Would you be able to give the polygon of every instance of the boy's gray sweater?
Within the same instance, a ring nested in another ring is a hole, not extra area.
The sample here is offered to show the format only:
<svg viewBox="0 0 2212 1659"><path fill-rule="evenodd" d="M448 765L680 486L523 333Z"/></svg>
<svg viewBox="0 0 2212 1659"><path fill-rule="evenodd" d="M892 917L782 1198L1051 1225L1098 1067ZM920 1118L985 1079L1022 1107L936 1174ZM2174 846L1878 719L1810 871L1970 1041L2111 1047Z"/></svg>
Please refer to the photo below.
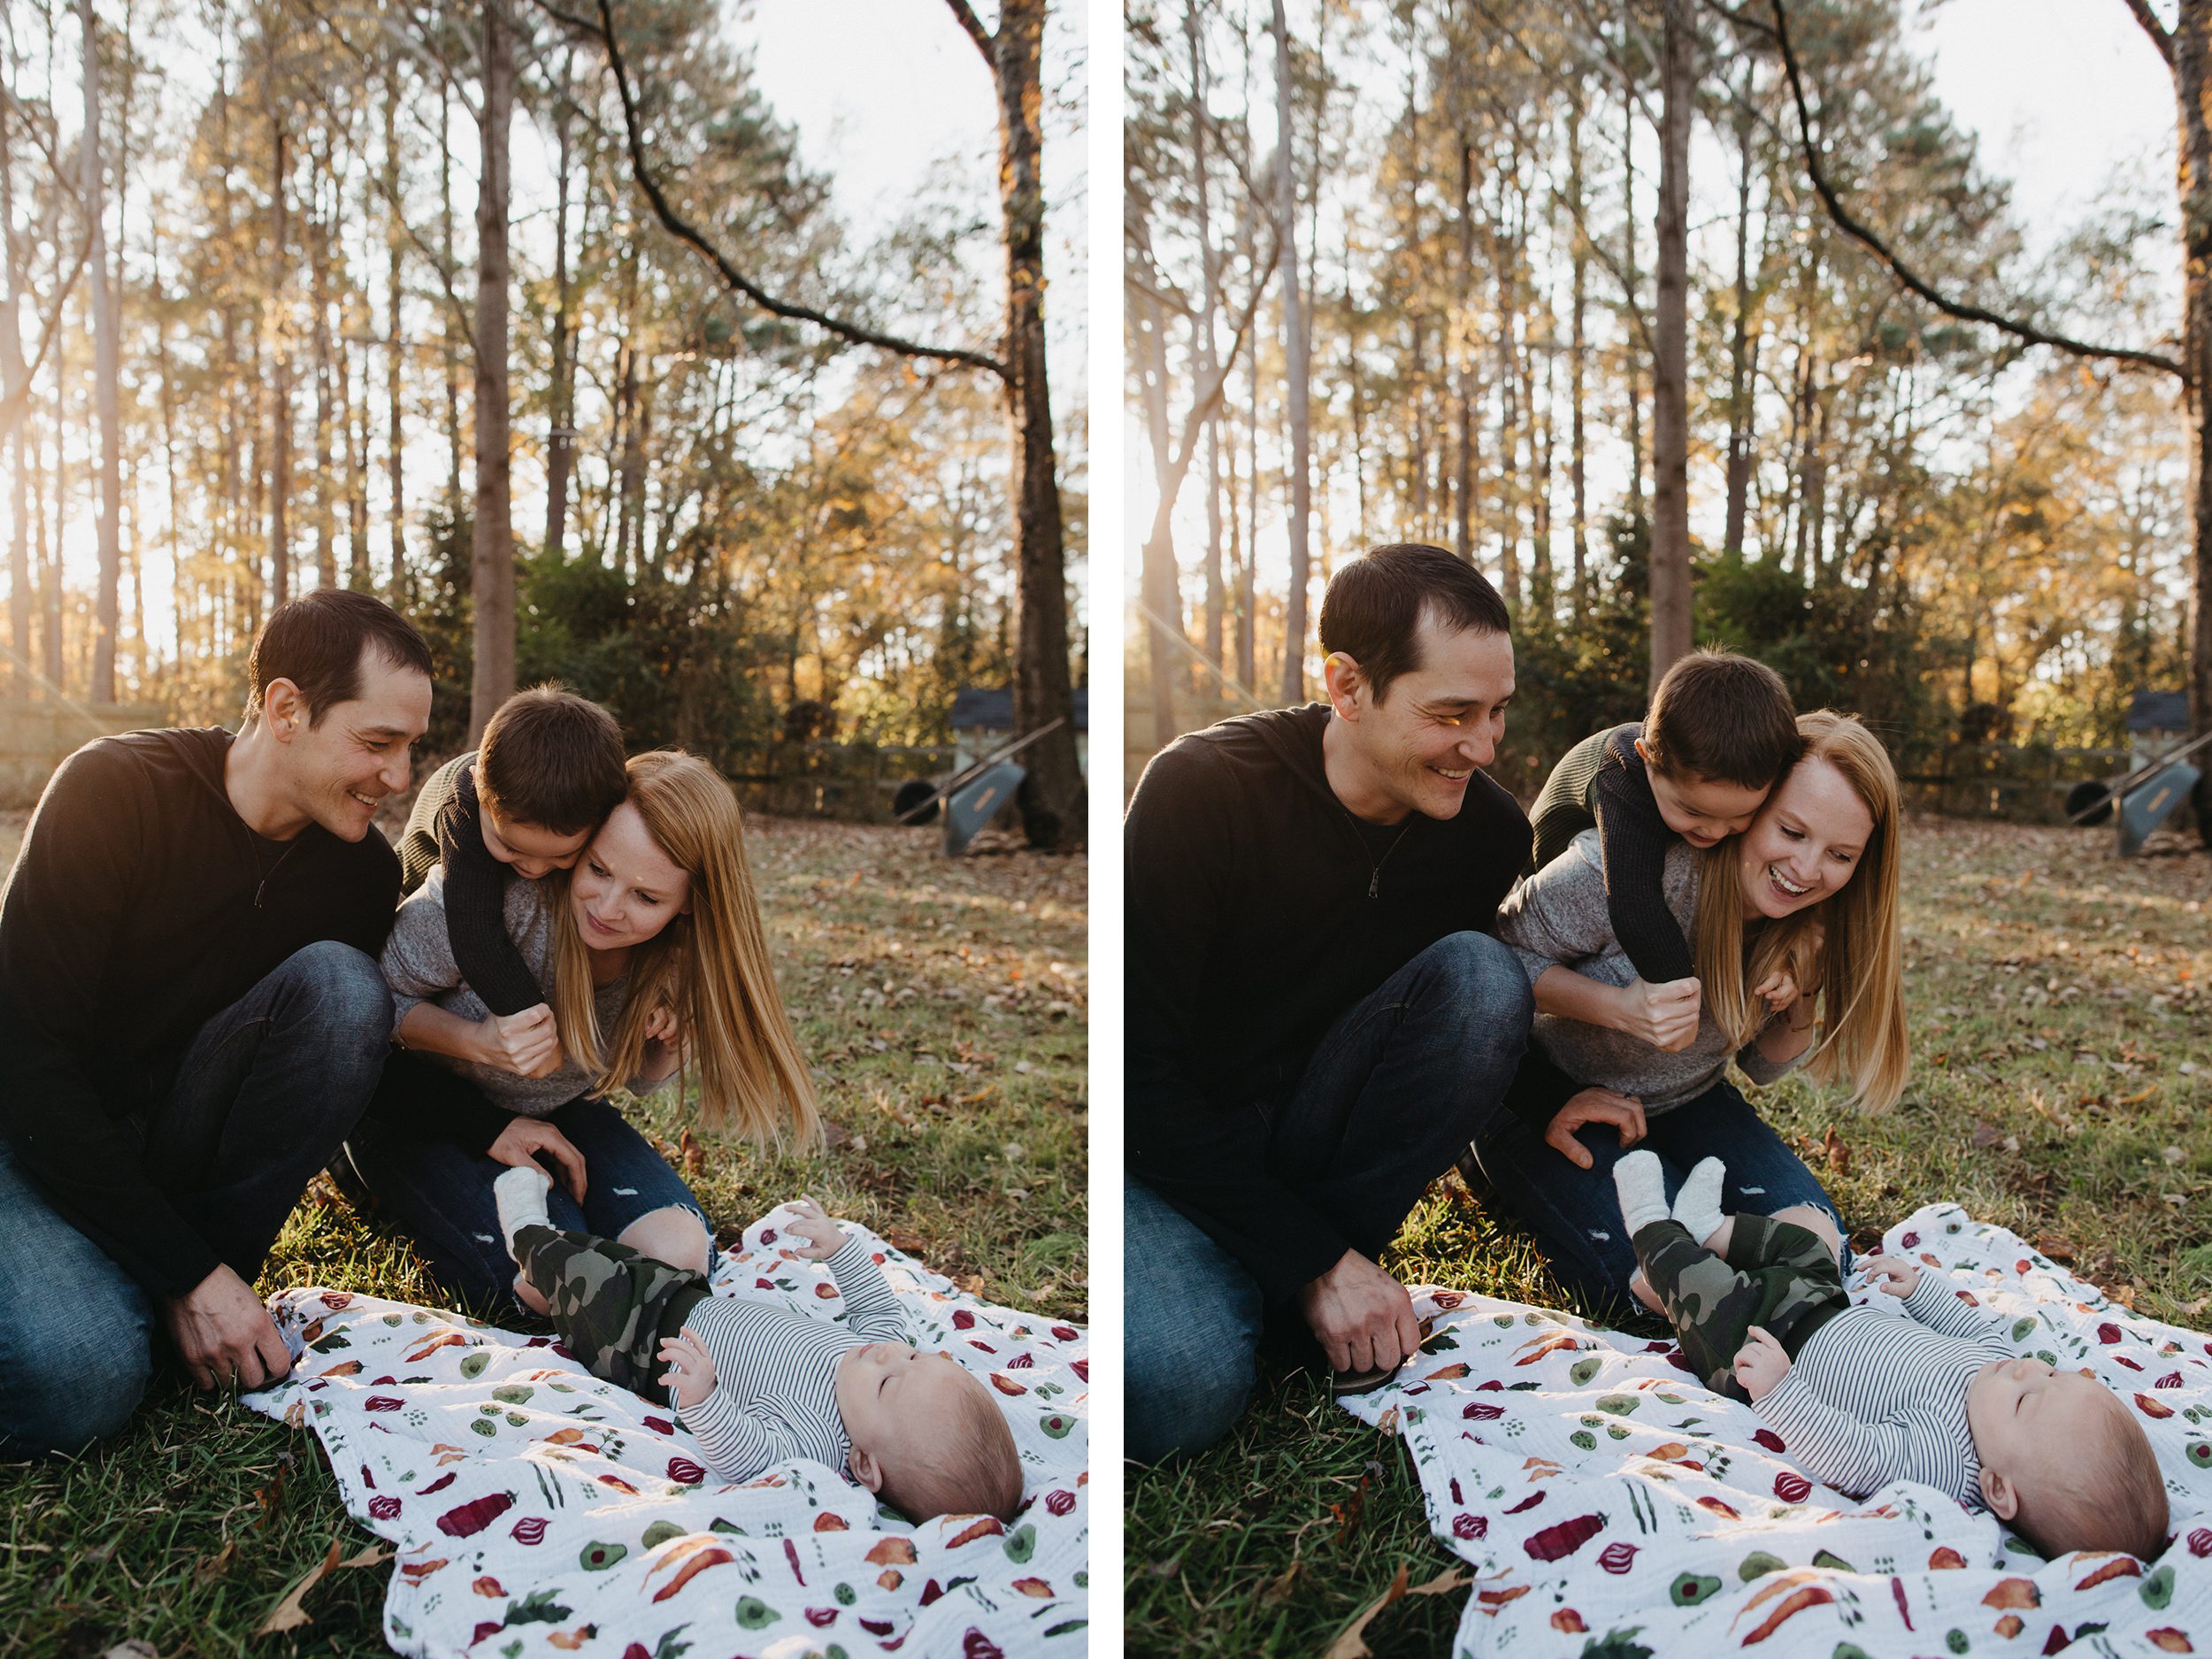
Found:
<svg viewBox="0 0 2212 1659"><path fill-rule="evenodd" d="M443 867L433 866L422 887L398 907L380 964L394 993L396 1019L403 1021L412 1008L426 1000L465 1019L481 1022L490 1010L462 978L452 950L443 907ZM473 1082L493 1102L511 1112L540 1118L589 1092L594 1079L565 1055L562 1068L546 1078L526 1078L503 1070L440 1056L426 1056ZM510 877L504 898L507 931L522 958L541 984L551 985L554 941L551 883ZM627 996L627 976L595 989L595 1008L603 1041L610 1041ZM628 1087L641 1095L661 1085L640 1078L632 1079Z"/></svg>
<svg viewBox="0 0 2212 1659"><path fill-rule="evenodd" d="M1565 852L1517 887L1500 909L1495 935L1516 951L1532 986L1548 968L1560 965L1609 986L1625 987L1636 979L1636 971L1613 933L1598 835L1594 829L1578 835ZM1532 1039L1560 1070L1583 1085L1607 1087L1641 1099L1650 1117L1696 1098L1724 1078L1731 1056L1729 1046L1709 1012L1701 1015L1696 1038L1687 1048L1669 1054L1628 1034L1540 1012L1533 1022ZM1668 907L1694 946L1700 855L1678 841L1665 857L1664 894ZM1797 1063L1776 1064L1761 1055L1755 1041L1733 1054L1734 1061L1754 1085L1771 1083Z"/></svg>

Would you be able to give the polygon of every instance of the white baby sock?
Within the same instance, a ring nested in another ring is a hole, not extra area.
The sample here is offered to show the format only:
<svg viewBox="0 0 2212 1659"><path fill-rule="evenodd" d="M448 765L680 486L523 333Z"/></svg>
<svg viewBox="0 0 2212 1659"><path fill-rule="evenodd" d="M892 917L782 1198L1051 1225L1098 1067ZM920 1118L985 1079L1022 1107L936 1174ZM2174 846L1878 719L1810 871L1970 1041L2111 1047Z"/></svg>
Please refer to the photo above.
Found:
<svg viewBox="0 0 2212 1659"><path fill-rule="evenodd" d="M1707 1156L1694 1168L1678 1193L1671 1216L1701 1244L1719 1228L1725 1217L1720 1204L1726 1168L1720 1159Z"/></svg>
<svg viewBox="0 0 2212 1659"><path fill-rule="evenodd" d="M506 1170L493 1184L500 1230L511 1256L514 1253L514 1238L518 1230L529 1225L550 1225L546 1200L550 1188L550 1179L541 1169L516 1167Z"/></svg>
<svg viewBox="0 0 2212 1659"><path fill-rule="evenodd" d="M1644 1226L1670 1218L1664 1194L1663 1167L1655 1154L1642 1149L1621 1157L1614 1166L1614 1179L1618 1192L1625 1232L1632 1240Z"/></svg>

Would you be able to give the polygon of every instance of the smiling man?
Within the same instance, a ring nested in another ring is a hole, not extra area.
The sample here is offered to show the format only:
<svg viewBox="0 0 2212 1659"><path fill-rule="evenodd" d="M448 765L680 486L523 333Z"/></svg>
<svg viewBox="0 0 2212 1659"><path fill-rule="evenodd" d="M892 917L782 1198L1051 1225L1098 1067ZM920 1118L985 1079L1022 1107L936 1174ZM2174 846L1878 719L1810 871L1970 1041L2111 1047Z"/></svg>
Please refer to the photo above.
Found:
<svg viewBox="0 0 2212 1659"><path fill-rule="evenodd" d="M397 901L399 865L372 819L385 795L405 789L431 704L430 653L413 626L369 595L324 589L275 611L253 648L243 729L161 730L98 739L67 759L46 786L0 900L0 1044L9 1058L0 1102L0 1455L73 1451L123 1426L147 1384L156 1319L196 1384L254 1387L289 1369L284 1344L250 1285L293 1204L371 1099L389 1041L393 1002L376 963Z"/></svg>
<svg viewBox="0 0 2212 1659"><path fill-rule="evenodd" d="M1528 821L1511 796L1481 772L1494 758L1515 682L1508 615L1497 592L1469 565L1434 546L1383 546L1343 566L1329 583L1320 619L1327 703L1240 718L1179 739L1148 764L1125 818L1127 947L1126 1415L1130 1455L1149 1463L1203 1448L1224 1436L1244 1409L1264 1326L1310 1333L1346 1391L1380 1383L1419 1342L1409 1294L1377 1262L1422 1192L1497 1109L1526 1042L1532 1010L1525 977L1488 930L1532 844Z"/></svg>

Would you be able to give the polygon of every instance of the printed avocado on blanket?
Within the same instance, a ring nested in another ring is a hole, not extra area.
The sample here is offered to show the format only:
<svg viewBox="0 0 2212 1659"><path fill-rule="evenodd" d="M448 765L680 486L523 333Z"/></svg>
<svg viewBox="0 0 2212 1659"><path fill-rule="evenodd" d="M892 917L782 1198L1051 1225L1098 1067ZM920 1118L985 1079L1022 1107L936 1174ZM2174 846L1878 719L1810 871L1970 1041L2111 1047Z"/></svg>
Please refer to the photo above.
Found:
<svg viewBox="0 0 2212 1659"><path fill-rule="evenodd" d="M1475 1571L1456 1651L1629 1659L1723 1647L1847 1659L1893 1654L2044 1655L2082 1641L2081 1653L2212 1651L2212 1339L2134 1316L2006 1233L1945 1203L1922 1210L1886 1234L1885 1249L1949 1273L1961 1296L2012 1316L2011 1341L2059 1367L2092 1370L2135 1407L2165 1475L2174 1535L2159 1562L2082 1552L2047 1563L1992 1518L1907 1482L1856 1500L1816 1485L1791 1463L1786 1440L1746 1407L1706 1390L1683 1368L1676 1345L1604 1330L1571 1317L1454 1290L1417 1290L1426 1340L1394 1386L1343 1402L1355 1416L1404 1437L1419 1476L1432 1532Z"/></svg>
<svg viewBox="0 0 2212 1659"><path fill-rule="evenodd" d="M300 1288L272 1301L280 1327L302 1352L291 1379L247 1402L321 1438L349 1509L399 1551L385 1604L385 1637L398 1653L427 1655L587 1655L615 1659L710 1658L958 1655L964 1659L1082 1653L1087 1627L1087 1331L978 1301L853 1226L883 1267L920 1348L949 1354L992 1384L1024 1463L1025 1504L1010 1525L990 1517L948 1517L915 1527L837 1472L810 1463L787 1463L742 1486L715 1486L673 1415L580 1370L555 1340L508 1333L457 1316L345 1293ZM821 1312L841 1299L825 1270L781 1245L781 1210L757 1223L716 1271L716 1292Z"/></svg>

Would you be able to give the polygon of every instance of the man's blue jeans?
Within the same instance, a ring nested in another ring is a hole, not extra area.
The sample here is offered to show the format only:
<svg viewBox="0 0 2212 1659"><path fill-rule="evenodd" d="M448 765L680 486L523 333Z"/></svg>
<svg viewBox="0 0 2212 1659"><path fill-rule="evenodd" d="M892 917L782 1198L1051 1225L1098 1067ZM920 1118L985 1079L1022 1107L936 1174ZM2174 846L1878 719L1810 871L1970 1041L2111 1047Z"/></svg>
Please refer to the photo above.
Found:
<svg viewBox="0 0 2212 1659"><path fill-rule="evenodd" d="M140 1125L145 1171L226 1264L250 1284L307 1182L349 1132L370 1100L388 1046L394 1015L390 992L374 960L352 947L326 941L303 948L203 1026L185 1056L171 1093ZM0 1455L73 1452L123 1426L141 1400L152 1368L153 1305L146 1292L97 1246L50 1208L2 1137L0 1143Z"/></svg>
<svg viewBox="0 0 2212 1659"><path fill-rule="evenodd" d="M1838 1208L1807 1166L1731 1085L1724 1080L1694 1099L1647 1119L1647 1136L1639 1148L1622 1148L1616 1126L1585 1125L1576 1138L1593 1156L1593 1167L1586 1171L1544 1141L1542 1128L1503 1113L1476 1138L1474 1153L1498 1205L1532 1228L1561 1283L1595 1309L1628 1300L1627 1284L1638 1261L1622 1223L1612 1170L1625 1150L1649 1149L1661 1159L1670 1204L1688 1171L1707 1156L1721 1158L1727 1167L1723 1211L1769 1215L1795 1205L1812 1205L1827 1212L1847 1238ZM1850 1254L1846 1242L1842 1263L1847 1272Z"/></svg>
<svg viewBox="0 0 2212 1659"><path fill-rule="evenodd" d="M1526 976L1511 951L1487 935L1462 932L1440 940L1335 1021L1286 1098L1257 1106L1271 1132L1268 1169L1334 1222L1355 1250L1379 1259L1427 1185L1451 1166L1497 1110L1526 1044L1533 1008ZM1151 1463L1202 1450L1223 1438L1241 1413L1253 1384L1260 1332L1268 1310L1251 1275L1187 1217L1133 1176L1125 1185L1126 1446L1131 1458Z"/></svg>

